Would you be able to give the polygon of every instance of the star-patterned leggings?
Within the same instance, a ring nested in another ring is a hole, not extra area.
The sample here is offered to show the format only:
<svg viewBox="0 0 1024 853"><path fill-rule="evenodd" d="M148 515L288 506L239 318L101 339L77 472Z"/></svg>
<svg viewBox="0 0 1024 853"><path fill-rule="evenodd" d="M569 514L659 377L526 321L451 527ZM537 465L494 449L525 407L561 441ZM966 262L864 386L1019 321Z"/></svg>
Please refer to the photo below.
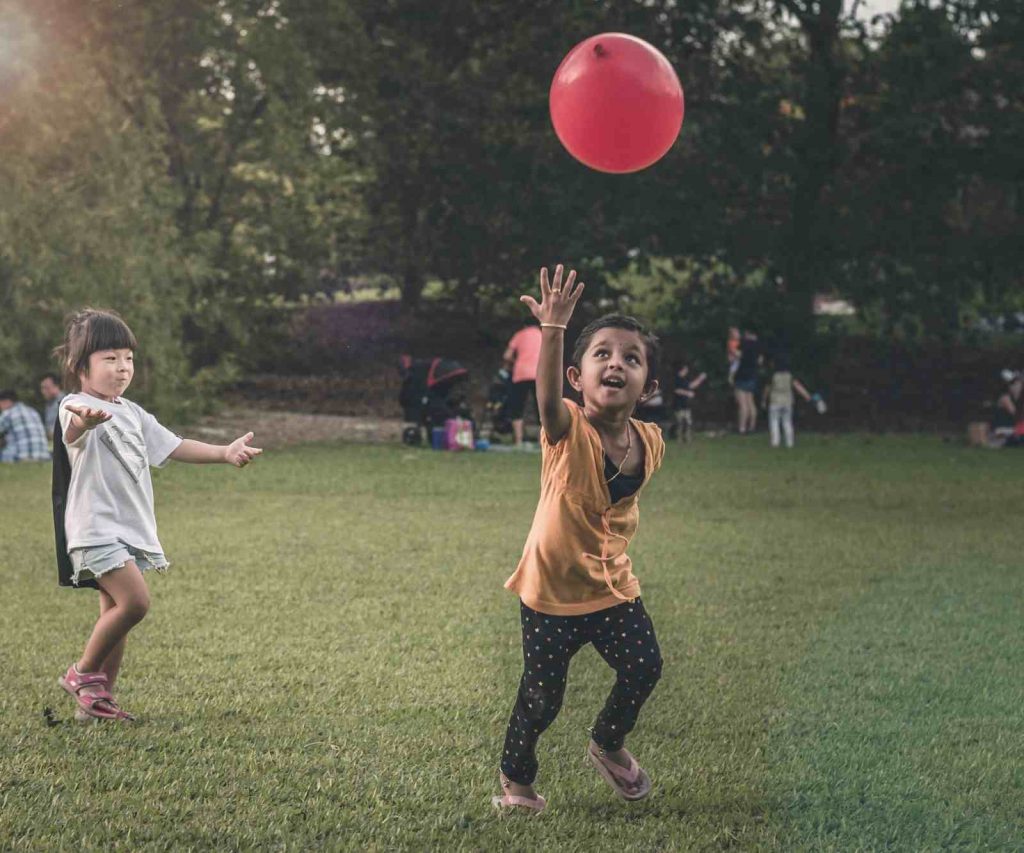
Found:
<svg viewBox="0 0 1024 853"><path fill-rule="evenodd" d="M561 707L570 660L578 650L589 642L615 671L617 678L610 694L592 729L592 737L599 746L608 751L622 749L626 735L634 728L639 712L661 675L662 659L652 624L640 598L610 608L580 616L556 616L538 612L521 603L521 620L523 635L524 671L508 727L500 768L508 779L521 784L532 784L537 773L536 744L541 734L554 721Z"/></svg>

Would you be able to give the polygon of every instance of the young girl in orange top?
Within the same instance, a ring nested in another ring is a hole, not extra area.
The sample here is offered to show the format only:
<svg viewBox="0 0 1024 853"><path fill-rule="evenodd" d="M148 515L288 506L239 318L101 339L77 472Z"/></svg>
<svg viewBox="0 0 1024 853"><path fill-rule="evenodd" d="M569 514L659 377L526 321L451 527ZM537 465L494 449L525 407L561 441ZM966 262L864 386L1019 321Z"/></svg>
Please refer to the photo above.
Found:
<svg viewBox="0 0 1024 853"><path fill-rule="evenodd" d="M525 669L507 731L501 763L502 795L493 799L496 806L541 811L547 803L532 788L537 771L535 748L540 735L554 720L561 706L570 658L590 642L616 672L617 680L591 731L586 758L619 796L638 801L650 792L650 780L623 744L660 675L662 662L653 627L640 599L640 588L625 550L637 528L639 493L661 463L665 446L658 427L631 418L636 404L657 391L658 340L635 319L611 314L589 324L580 334L566 378L583 399L583 407L561 396L564 332L584 288L571 270L563 283L563 267L559 264L549 285L547 269L540 270L541 304L528 295L521 298L540 322L543 337L537 379L537 398L542 428L542 476L540 500L520 563L505 585L520 596Z"/></svg>

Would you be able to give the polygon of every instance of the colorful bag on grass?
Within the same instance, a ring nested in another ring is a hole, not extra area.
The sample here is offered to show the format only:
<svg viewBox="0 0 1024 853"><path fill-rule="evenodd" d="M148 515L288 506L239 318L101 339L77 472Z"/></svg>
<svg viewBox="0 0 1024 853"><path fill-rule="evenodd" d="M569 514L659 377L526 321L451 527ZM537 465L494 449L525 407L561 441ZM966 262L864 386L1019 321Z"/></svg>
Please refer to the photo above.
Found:
<svg viewBox="0 0 1024 853"><path fill-rule="evenodd" d="M457 451L474 449L474 435L471 421L461 418L452 418L445 421L445 425L447 441L447 449Z"/></svg>

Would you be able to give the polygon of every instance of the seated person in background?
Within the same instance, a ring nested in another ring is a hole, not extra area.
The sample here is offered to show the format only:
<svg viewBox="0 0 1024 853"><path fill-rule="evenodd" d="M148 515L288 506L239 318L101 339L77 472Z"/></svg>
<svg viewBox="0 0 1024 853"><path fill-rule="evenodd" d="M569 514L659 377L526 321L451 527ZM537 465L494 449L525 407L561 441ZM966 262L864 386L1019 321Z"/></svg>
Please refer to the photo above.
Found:
<svg viewBox="0 0 1024 853"><path fill-rule="evenodd" d="M5 444L0 451L0 462L45 461L50 460L50 450L43 422L38 412L17 400L17 393L9 389L0 391L0 436Z"/></svg>
<svg viewBox="0 0 1024 853"><path fill-rule="evenodd" d="M43 419L47 435L52 439L59 408L61 401L68 395L62 390L60 377L54 373L47 373L40 379L40 392L46 402L43 414Z"/></svg>
<svg viewBox="0 0 1024 853"><path fill-rule="evenodd" d="M1022 414L1021 409L1021 396L1024 389L1024 376L1017 374L1007 383L1006 388L997 401L991 425L994 438L1004 439L1014 436L1015 426Z"/></svg>

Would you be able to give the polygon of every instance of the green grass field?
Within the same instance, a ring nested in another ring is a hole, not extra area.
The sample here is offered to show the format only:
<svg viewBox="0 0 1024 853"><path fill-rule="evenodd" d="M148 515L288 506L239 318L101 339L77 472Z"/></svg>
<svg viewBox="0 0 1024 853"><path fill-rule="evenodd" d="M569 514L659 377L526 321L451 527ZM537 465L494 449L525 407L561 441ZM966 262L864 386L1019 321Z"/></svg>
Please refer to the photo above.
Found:
<svg viewBox="0 0 1024 853"><path fill-rule="evenodd" d="M1024 454L975 452L931 438L803 437L795 452L771 452L763 438L706 440L686 449L673 448L644 499L633 555L665 657L664 676L629 743L656 783L647 802L620 804L583 759L587 730L613 679L610 671L589 647L574 659L563 713L541 741L539 788L551 805L537 821L493 814L497 759L521 664L516 600L501 587L517 560L537 500L538 456L497 454L457 455L368 446L310 446L268 454L248 470L177 465L155 474L161 539L175 567L152 580L153 610L129 641L120 698L142 721L133 727L44 725L44 706L68 721L73 708L55 678L77 655L95 616L95 594L56 588L46 466L0 467L3 687L0 698L0 849L236 849L853 850L1024 849L1024 563L1020 525Z"/></svg>

